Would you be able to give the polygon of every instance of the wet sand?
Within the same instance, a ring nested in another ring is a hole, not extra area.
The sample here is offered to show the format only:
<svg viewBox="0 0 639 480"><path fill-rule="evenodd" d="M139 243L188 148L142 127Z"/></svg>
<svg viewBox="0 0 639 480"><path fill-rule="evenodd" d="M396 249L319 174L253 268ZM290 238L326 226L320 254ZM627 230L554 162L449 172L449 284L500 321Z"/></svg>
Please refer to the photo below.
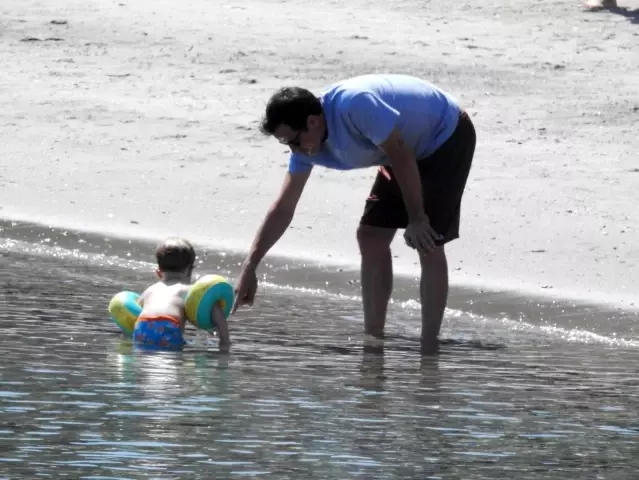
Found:
<svg viewBox="0 0 639 480"><path fill-rule="evenodd" d="M575 333L581 329L586 337L590 332L623 339L628 335L632 339L639 323L639 313L631 309L612 308L596 303L565 301L539 296L524 296L508 290L492 290L453 286L450 292L446 318L462 313L469 315L520 322L531 328L558 328ZM63 255L66 259L70 252L80 252L85 262L97 257L100 262L106 262L112 256L117 264L121 259L136 260L132 266L152 273L155 268L153 254L156 243L129 237L89 233L24 222L0 220L0 236L36 249L44 256ZM257 300L253 307L246 306L238 310L238 315L260 315L262 303L274 292L309 295L347 301L357 304L360 300L359 272L314 262L302 263L283 257L273 257L265 263L260 275ZM389 310L389 324L393 325L393 314L409 311L414 332L420 331L418 277L399 276L395 282ZM204 245L197 244L198 261L234 281L244 257L240 254L209 249ZM359 310L354 316L363 324L363 313Z"/></svg>

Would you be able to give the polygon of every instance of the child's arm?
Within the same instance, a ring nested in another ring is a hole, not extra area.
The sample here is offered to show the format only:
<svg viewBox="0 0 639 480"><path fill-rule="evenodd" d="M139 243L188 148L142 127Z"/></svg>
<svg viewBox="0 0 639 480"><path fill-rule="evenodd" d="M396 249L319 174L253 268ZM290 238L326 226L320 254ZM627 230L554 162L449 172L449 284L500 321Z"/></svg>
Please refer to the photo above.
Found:
<svg viewBox="0 0 639 480"><path fill-rule="evenodd" d="M146 297L148 292L150 291L151 287L147 287L140 295L138 299L137 298L137 303L142 307L144 307L144 301Z"/></svg>
<svg viewBox="0 0 639 480"><path fill-rule="evenodd" d="M217 333L219 340L219 345L220 351L228 351L230 344L230 338L228 328L228 324L222 310L218 304L214 304L213 308L211 313L213 322L215 324Z"/></svg>

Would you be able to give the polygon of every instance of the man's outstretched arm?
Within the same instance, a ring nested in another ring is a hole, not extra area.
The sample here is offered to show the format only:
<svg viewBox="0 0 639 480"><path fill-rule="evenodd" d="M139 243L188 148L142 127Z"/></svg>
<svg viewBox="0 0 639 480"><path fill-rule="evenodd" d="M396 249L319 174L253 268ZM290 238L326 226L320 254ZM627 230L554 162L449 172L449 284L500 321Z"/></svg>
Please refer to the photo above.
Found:
<svg viewBox="0 0 639 480"><path fill-rule="evenodd" d="M282 236L292 221L298 203L311 172L310 168L309 170L293 173L287 172L279 194L268 211L256 235L243 265L236 289L236 294L232 314L236 311L240 304L247 304L252 305L257 288L257 280L255 272L261 261L268 252Z"/></svg>

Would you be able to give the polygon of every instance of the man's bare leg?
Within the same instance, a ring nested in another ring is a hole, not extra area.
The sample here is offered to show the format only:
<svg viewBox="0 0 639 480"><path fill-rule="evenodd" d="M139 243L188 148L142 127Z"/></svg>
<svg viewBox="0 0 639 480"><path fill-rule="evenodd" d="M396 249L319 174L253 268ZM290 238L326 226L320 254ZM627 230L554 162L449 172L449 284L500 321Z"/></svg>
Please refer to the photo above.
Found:
<svg viewBox="0 0 639 480"><path fill-rule="evenodd" d="M365 332L370 335L377 337L383 337L388 303L393 289L393 276L392 257L390 247L397 229L391 229L361 225L358 230L357 235L361 256L361 274L362 298L364 314Z"/></svg>
<svg viewBox="0 0 639 480"><path fill-rule="evenodd" d="M447 262L444 247L440 246L426 256L420 256L422 273L421 275L420 294L422 310L422 354L429 354L436 353L438 349L439 334L448 298L449 283Z"/></svg>

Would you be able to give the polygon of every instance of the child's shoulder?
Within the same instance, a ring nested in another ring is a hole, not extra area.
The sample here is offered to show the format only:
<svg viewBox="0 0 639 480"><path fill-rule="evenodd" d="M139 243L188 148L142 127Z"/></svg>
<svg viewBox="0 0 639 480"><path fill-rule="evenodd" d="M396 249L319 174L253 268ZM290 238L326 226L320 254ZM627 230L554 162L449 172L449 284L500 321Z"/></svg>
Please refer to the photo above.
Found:
<svg viewBox="0 0 639 480"><path fill-rule="evenodd" d="M162 281L158 281L150 285L145 289L148 291L149 291L153 289L156 289L164 285Z"/></svg>
<svg viewBox="0 0 639 480"><path fill-rule="evenodd" d="M182 296L186 296L190 290L192 285L192 283L180 283L178 288L179 292Z"/></svg>
<svg viewBox="0 0 639 480"><path fill-rule="evenodd" d="M154 291L159 289L164 284L160 281L158 282L156 282L146 287L146 289L144 290L142 295L148 294L153 292Z"/></svg>

